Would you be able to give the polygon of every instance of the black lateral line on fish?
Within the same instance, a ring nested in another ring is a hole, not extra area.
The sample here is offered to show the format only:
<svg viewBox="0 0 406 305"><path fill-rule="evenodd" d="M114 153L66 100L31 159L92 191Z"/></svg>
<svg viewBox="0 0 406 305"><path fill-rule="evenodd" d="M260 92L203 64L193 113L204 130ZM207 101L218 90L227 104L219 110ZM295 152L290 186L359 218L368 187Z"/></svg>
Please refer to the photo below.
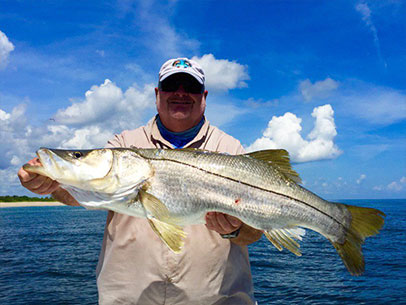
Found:
<svg viewBox="0 0 406 305"><path fill-rule="evenodd" d="M256 186L251 184L234 179L230 177L224 176L220 174L214 173L194 165L171 159L159 158L153 158L147 157L141 154L143 158L148 159L146 160L163 161L167 161L176 163L194 168L209 174L229 180L238 183L251 187L267 192L287 198L301 203L317 211L331 219L340 225L346 230L344 231L348 231L346 227L339 221L326 213L307 203L299 199L283 194L270 190Z"/></svg>

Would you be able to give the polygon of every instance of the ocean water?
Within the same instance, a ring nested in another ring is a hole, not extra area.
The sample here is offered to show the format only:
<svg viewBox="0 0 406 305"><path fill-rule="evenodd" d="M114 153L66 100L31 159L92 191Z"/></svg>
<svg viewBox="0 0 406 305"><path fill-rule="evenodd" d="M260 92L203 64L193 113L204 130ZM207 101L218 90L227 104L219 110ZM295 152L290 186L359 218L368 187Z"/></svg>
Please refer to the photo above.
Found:
<svg viewBox="0 0 406 305"><path fill-rule="evenodd" d="M364 276L354 277L348 273L334 249L328 241L316 233L308 231L301 245L303 256L299 258L287 251L278 252L265 238L249 246L256 298L260 304L406 304L406 200L346 200L345 203L380 208L387 216L384 228L378 236L369 238L363 248L366 262L366 270ZM106 213L101 211L92 211L74 207L29 207L25 208L0 208L0 304L97 304L97 293L95 277L95 271L103 233Z"/></svg>

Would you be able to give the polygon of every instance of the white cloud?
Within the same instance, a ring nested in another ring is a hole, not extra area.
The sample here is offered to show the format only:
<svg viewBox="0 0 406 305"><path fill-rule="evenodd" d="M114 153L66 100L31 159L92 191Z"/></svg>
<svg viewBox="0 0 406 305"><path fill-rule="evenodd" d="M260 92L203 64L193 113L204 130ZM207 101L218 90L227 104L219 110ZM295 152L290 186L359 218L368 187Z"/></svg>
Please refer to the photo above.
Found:
<svg viewBox="0 0 406 305"><path fill-rule="evenodd" d="M135 2L137 7L127 6L125 10L134 12L133 13L137 15L134 21L141 30L140 32L145 35L141 41L151 51L167 58L184 56L184 54L192 53L196 53L200 45L200 42L191 38L184 32L177 30L174 25L171 24L170 19L171 15L176 14L176 2L172 2L165 3L152 0L144 1ZM181 10L180 14L184 13L182 7L179 9Z"/></svg>
<svg viewBox="0 0 406 305"><path fill-rule="evenodd" d="M115 85L110 80L106 79L103 85L97 86L92 86L85 94L86 98L84 102L76 103L65 109L58 111L54 118L58 123L75 125L78 124L88 124L101 119L104 119L113 112L123 96L122 90Z"/></svg>
<svg viewBox="0 0 406 305"><path fill-rule="evenodd" d="M257 109L258 108L271 107L275 107L279 105L280 104L280 100L278 99L267 100L261 99L248 98L245 102L245 104L251 108Z"/></svg>
<svg viewBox="0 0 406 305"><path fill-rule="evenodd" d="M404 176L397 180L392 182L385 186L381 185L375 186L374 185L373 190L383 192L381 191L400 192L406 189L406 177Z"/></svg>
<svg viewBox="0 0 406 305"><path fill-rule="evenodd" d="M306 101L310 101L316 98L316 99L321 98L326 98L330 96L332 92L333 91L334 91L338 88L339 84L338 82L330 78L326 78L325 80L315 82L313 85L309 79L303 80L305 81L300 82L299 87L300 92L305 100Z"/></svg>
<svg viewBox="0 0 406 305"><path fill-rule="evenodd" d="M125 91L107 79L102 85L92 87L86 92L84 101L74 103L65 109L58 110L55 116L55 123L50 121L42 125L31 125L32 118L27 119L26 106L22 104L15 107L9 112L0 108L0 137L3 143L0 147L0 153L2 157L0 161L0 179L7 182L0 185L0 194L8 194L18 189L20 194L22 189L19 185L17 173L20 166L35 156L35 151L40 147L65 148L88 148L103 147L115 132L120 132L125 129L132 129L141 125L155 113L155 105L154 86L150 83L141 88L134 84Z"/></svg>
<svg viewBox="0 0 406 305"><path fill-rule="evenodd" d="M356 10L360 13L365 24L371 32L373 36L375 47L376 48L379 59L384 63L385 67L387 66L386 62L383 60L381 52L380 43L378 37L377 29L376 28L372 21L371 12L371 11L367 3L363 2L359 2L355 7Z"/></svg>
<svg viewBox="0 0 406 305"><path fill-rule="evenodd" d="M357 184L361 184L364 179L365 181L366 175L365 174L361 174L360 176L356 181Z"/></svg>
<svg viewBox="0 0 406 305"><path fill-rule="evenodd" d="M200 58L195 56L192 59L199 63L202 67L205 72L206 80L206 87L210 90L217 90L221 91L238 88L247 87L246 80L249 80L249 76L247 70L247 66L238 63L234 61L230 61L225 59L217 59L211 54L206 54Z"/></svg>
<svg viewBox="0 0 406 305"><path fill-rule="evenodd" d="M16 167L12 166L14 167L9 167L5 169L0 169L0 179L3 183L0 183L0 195L15 195L18 193L15 191L20 184L17 174L18 170L19 167Z"/></svg>
<svg viewBox="0 0 406 305"><path fill-rule="evenodd" d="M73 134L72 138L65 139L61 142L60 147L68 149L69 148L89 148L104 147L107 139L111 138L112 134L111 130L105 130L97 126L90 126L84 128L76 129Z"/></svg>
<svg viewBox="0 0 406 305"><path fill-rule="evenodd" d="M8 120L9 120L9 119L11 116L11 114L7 113L4 111L0 109L0 121L4 122Z"/></svg>
<svg viewBox="0 0 406 305"><path fill-rule="evenodd" d="M367 4L365 3L358 3L355 8L356 8L357 11L361 13L363 21L369 26L372 26L371 16L371 12Z"/></svg>
<svg viewBox="0 0 406 305"><path fill-rule="evenodd" d="M399 90L388 87L380 86L354 79L349 79L338 82L330 78L325 78L327 79L311 83L308 79L299 83L297 94L292 94L279 98L279 104L296 103L300 103L303 99L306 101L315 101L319 102L323 99L327 98L334 103L334 107L337 113L342 117L350 117L360 119L370 124L389 125L400 121L406 119L406 92L403 90Z"/></svg>
<svg viewBox="0 0 406 305"><path fill-rule="evenodd" d="M388 88L369 86L366 88L361 88L357 91L355 90L349 94L341 98L341 106L347 109L347 113L343 110L343 114L354 115L371 123L382 125L387 125L406 119L406 96L403 92Z"/></svg>
<svg viewBox="0 0 406 305"><path fill-rule="evenodd" d="M0 168L4 168L11 163L12 159L14 164L17 161L16 156L25 155L28 145L27 139L30 135L30 128L26 125L25 110L25 105L18 105L12 109L11 113L8 113L1 109L0 110L0 137L2 140L3 145L0 146L0 152L2 156L0 159Z"/></svg>
<svg viewBox="0 0 406 305"><path fill-rule="evenodd" d="M14 50L14 46L9 40L7 36L1 31L0 32L0 68L5 67L7 63L9 54Z"/></svg>
<svg viewBox="0 0 406 305"><path fill-rule="evenodd" d="M80 126L81 128L93 125L98 125L100 130L107 128L118 128L125 129L132 128L142 123L144 111L155 108L154 84L147 84L141 89L135 84L127 89L124 93L116 84L107 79L99 86L93 86L85 94L85 100L80 102L76 102L65 109L58 110L54 118L57 124L63 125Z"/></svg>
<svg viewBox="0 0 406 305"><path fill-rule="evenodd" d="M96 53L102 57L105 57L105 51L103 50L96 50Z"/></svg>
<svg viewBox="0 0 406 305"><path fill-rule="evenodd" d="M107 140L112 137L115 132L119 132L125 129L131 129L140 126L155 108L154 85L146 85L140 89L135 84L124 92L111 81L107 80L99 86L94 86L86 92L84 101L75 103L69 107L58 111L55 116L55 122L44 125L30 125L27 118L25 105L16 106L10 113L0 109L0 136L4 145L0 145L0 152L3 156L0 160L0 168L6 168L10 166L18 166L32 158L35 150L42 146L68 148L91 148L104 146Z"/></svg>
<svg viewBox="0 0 406 305"><path fill-rule="evenodd" d="M334 138L337 134L334 119L334 112L330 104L325 105L314 108L312 115L315 119L315 124L313 129L307 136L308 140L304 139L300 133L302 129L301 124L302 120L294 114L288 112L279 117L274 116L271 121L269 121L267 129L264 131L263 136L247 147L247 151L252 151L264 149L269 149L284 148L289 152L292 160L296 162L303 162L335 158L342 153L334 143Z"/></svg>
<svg viewBox="0 0 406 305"><path fill-rule="evenodd" d="M0 136L2 143L0 146L0 153L2 157L0 160L0 179L3 183L0 183L0 194L10 195L10 191L15 194L12 190L19 186L19 181L17 177L17 173L18 169L23 163L32 158L32 147L30 146L31 130L30 126L26 125L27 121L25 115L25 105L18 105L12 109L9 113L1 109L0 110Z"/></svg>
<svg viewBox="0 0 406 305"><path fill-rule="evenodd" d="M377 191L381 191L385 188L382 186L375 186L374 185L373 190Z"/></svg>
<svg viewBox="0 0 406 305"><path fill-rule="evenodd" d="M397 181L394 181L387 185L387 189L390 191L400 192L401 191L406 187L406 177L403 176L402 178Z"/></svg>
<svg viewBox="0 0 406 305"><path fill-rule="evenodd" d="M237 107L232 104L222 104L215 101L217 100L210 100L207 106L206 110L205 115L210 121L210 123L216 126L222 126L229 123L234 121L235 118L245 113L244 109Z"/></svg>

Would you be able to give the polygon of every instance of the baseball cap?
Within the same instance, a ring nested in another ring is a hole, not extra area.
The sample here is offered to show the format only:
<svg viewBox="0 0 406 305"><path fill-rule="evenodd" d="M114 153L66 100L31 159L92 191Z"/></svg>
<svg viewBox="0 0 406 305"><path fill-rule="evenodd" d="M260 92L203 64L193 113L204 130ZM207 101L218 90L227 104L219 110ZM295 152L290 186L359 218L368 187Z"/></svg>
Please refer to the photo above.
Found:
<svg viewBox="0 0 406 305"><path fill-rule="evenodd" d="M205 79L204 71L200 65L196 62L187 58L174 58L176 59L171 59L165 62L162 66L159 73L159 82L161 82L170 76L176 73L185 73L189 74L195 78L200 84L204 85Z"/></svg>

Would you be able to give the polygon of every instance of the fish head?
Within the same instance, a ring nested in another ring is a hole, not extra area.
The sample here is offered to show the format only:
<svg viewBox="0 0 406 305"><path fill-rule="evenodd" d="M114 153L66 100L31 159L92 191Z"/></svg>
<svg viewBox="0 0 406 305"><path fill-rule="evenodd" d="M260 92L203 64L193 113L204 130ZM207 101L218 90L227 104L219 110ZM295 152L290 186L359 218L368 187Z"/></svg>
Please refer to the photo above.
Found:
<svg viewBox="0 0 406 305"><path fill-rule="evenodd" d="M37 152L41 165L34 165L26 164L23 166L25 170L46 176L59 182L62 186L73 187L77 189L100 193L117 194L136 187L146 181L151 175L151 168L146 160L137 154L134 150L109 148L86 150L68 150L41 148Z"/></svg>

